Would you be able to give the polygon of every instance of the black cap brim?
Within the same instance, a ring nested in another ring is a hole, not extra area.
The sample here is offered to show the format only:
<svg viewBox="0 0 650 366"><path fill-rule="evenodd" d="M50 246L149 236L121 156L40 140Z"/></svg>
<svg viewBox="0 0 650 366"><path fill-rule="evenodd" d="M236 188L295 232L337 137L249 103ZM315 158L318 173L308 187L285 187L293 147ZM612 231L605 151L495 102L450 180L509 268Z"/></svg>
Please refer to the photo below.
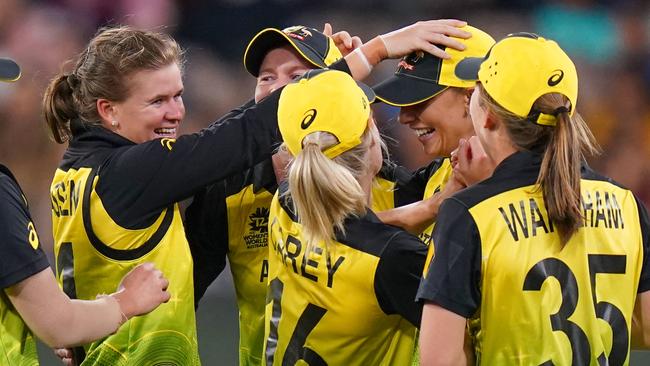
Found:
<svg viewBox="0 0 650 366"><path fill-rule="evenodd" d="M267 28L256 35L249 44L244 55L244 65L248 72L255 77L259 76L260 67L267 53L271 50L286 45L290 45L306 59L317 67L323 68L327 66L322 61L319 55L313 50L307 46L296 41L281 31L273 28Z"/></svg>
<svg viewBox="0 0 650 366"><path fill-rule="evenodd" d="M6 58L0 58L0 81L11 82L18 80L21 76L21 72L20 68L16 62L10 59Z"/></svg>
<svg viewBox="0 0 650 366"><path fill-rule="evenodd" d="M406 76L395 75L372 87L376 94L377 99L387 104L399 107L405 107L421 103L435 96L447 88L447 87L435 83Z"/></svg>
<svg viewBox="0 0 650 366"><path fill-rule="evenodd" d="M478 80L478 73L481 65L485 59L484 57L469 57L460 61L456 66L454 72L457 77L463 80Z"/></svg>

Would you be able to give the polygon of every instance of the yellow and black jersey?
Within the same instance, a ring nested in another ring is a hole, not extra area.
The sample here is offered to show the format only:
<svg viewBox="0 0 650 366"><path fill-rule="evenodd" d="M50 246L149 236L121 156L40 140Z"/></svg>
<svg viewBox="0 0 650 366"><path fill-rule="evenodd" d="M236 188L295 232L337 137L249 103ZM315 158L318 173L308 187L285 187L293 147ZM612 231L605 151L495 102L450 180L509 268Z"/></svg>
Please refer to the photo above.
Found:
<svg viewBox="0 0 650 366"><path fill-rule="evenodd" d="M268 217L272 199L277 189L277 183L272 161L268 159L260 163L253 168L212 185L194 197L194 200L187 210L185 223L188 239L194 260L195 303L203 296L207 288L223 269L227 256L233 277L239 312L239 361L240 365L263 365L262 351L264 340L264 321L265 303L268 280ZM414 201L422 192L406 194L407 189L393 189L406 174L400 167L384 168L385 175L381 178L383 182L391 185L390 189L384 190L377 186L381 193L372 197L381 197L388 208ZM414 331L414 327L405 323L404 327Z"/></svg>
<svg viewBox="0 0 650 366"><path fill-rule="evenodd" d="M450 160L449 158L440 158L434 160L426 167L421 169L420 173L427 177L427 181L424 193L423 199L427 199L431 197L442 190L451 176L453 171ZM420 239L430 247L430 251L433 251L433 246L430 245L433 230L435 223L431 225L420 234Z"/></svg>
<svg viewBox="0 0 650 366"><path fill-rule="evenodd" d="M405 319L413 325L419 325L422 307L413 301L425 259L426 246L415 237L397 228L383 224L370 210L362 217L351 217L345 221L345 235L339 233L327 252L322 244L315 245L306 253L307 247L302 241L298 220L292 210L289 196L284 194L287 186L282 183L272 202L269 220L269 284L266 307L265 348L264 356L267 365L293 365L300 361L312 365L391 365L410 364L413 350L413 342L405 342L401 333Z"/></svg>
<svg viewBox="0 0 650 366"><path fill-rule="evenodd" d="M518 152L505 159L496 169L492 177L455 195L442 204L433 236L435 253L418 293L418 299L435 303L470 320L470 331L473 338L479 363L487 365L623 365L629 362L631 319L637 293L650 290L650 268L647 264L650 244L650 225L646 211L630 191L585 167L582 171L581 190L584 224L563 247L549 218L541 191L534 187L540 169L542 155L530 152Z"/></svg>
<svg viewBox="0 0 650 366"><path fill-rule="evenodd" d="M375 178L372 193L372 211L379 212L406 205L421 200L430 198L441 190L447 182L452 173L452 167L448 158L439 158L434 160L429 164L411 173L405 168L395 164L389 161L385 161L379 173ZM427 246L430 242L433 224L420 234L420 238Z"/></svg>
<svg viewBox="0 0 650 366"><path fill-rule="evenodd" d="M72 298L94 299L97 294L113 292L124 275L138 263L153 262L169 280L172 298L147 315L131 319L114 334L84 347L85 357L84 365L129 365L150 364L199 365L196 337L192 278L193 264L177 202L191 196L207 185L250 167L270 156L279 139L276 115L278 94L238 114L230 114L198 133L182 136L177 139L158 139L137 145L99 126L90 126L72 120L73 138L55 175L51 187L52 211L57 277L66 293Z"/></svg>
<svg viewBox="0 0 650 366"><path fill-rule="evenodd" d="M239 365L263 365L262 352L264 337L264 314L266 291L268 280L268 217L270 204L277 187L272 160L268 159L258 164L253 168L212 185L203 192L195 196L194 200L186 212L186 225L187 235L195 262L194 276L196 302L202 297L207 288L223 269L227 255L234 282L239 312Z"/></svg>
<svg viewBox="0 0 650 366"><path fill-rule="evenodd" d="M372 202L371 209L375 212L380 212L403 206L417 201L422 200L426 187L426 183L429 173L422 169L413 173L389 160L384 159L381 170L374 178L372 189Z"/></svg>
<svg viewBox="0 0 650 366"><path fill-rule="evenodd" d="M20 187L9 169L0 164L0 288L4 289L13 286L30 277L48 268L49 264L46 256L42 249L29 212L27 202ZM25 366L38 365L38 359L36 349L36 343L30 331L10 301L4 291L0 291L0 360L0 364Z"/></svg>

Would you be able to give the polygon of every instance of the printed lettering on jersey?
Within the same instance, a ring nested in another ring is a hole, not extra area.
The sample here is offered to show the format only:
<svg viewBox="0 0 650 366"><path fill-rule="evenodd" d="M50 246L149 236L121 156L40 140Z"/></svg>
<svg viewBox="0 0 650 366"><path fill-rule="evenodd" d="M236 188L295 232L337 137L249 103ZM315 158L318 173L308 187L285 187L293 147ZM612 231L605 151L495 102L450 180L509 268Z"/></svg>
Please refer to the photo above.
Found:
<svg viewBox="0 0 650 366"><path fill-rule="evenodd" d="M81 183L72 179L62 180L62 181L53 183L50 193L52 213L57 217L68 216L73 216L73 215L78 207L80 198L80 191Z"/></svg>
<svg viewBox="0 0 650 366"><path fill-rule="evenodd" d="M484 364L535 364L600 364L619 365L626 364L629 357L630 326L643 262L643 243L638 225L638 210L632 193L605 181L582 179L581 184L582 213L585 219L583 225L567 243L562 243L549 217L542 194L534 185L518 187L480 201L469 209L477 231L475 245L480 245L480 279L481 306L474 319L472 335L483 334L478 347ZM529 344L539 345L531 352ZM505 334L498 329L509 329Z"/></svg>
<svg viewBox="0 0 650 366"><path fill-rule="evenodd" d="M346 258L343 256L333 256L332 253L324 254L323 248L313 245L308 248L296 236L288 235L285 242L279 238L275 241L272 248L277 254L284 265L292 268L294 273L315 282L321 282L326 283L327 287L332 288L337 271ZM326 272L327 276L322 276L322 272ZM322 278L319 279L319 271ZM326 271L321 269L326 267Z"/></svg>
<svg viewBox="0 0 650 366"><path fill-rule="evenodd" d="M554 232L553 223L548 219L548 215L541 198L530 198L506 203L498 207L498 216L502 218L514 241L518 241L522 238L527 238ZM624 222L621 207L615 193L601 190L582 190L582 203L584 219L583 227L614 229L624 229Z"/></svg>
<svg viewBox="0 0 650 366"><path fill-rule="evenodd" d="M250 228L247 235L244 235L244 241L247 249L251 249L265 247L268 245L268 221L269 209L265 207L258 207L253 213L249 215L249 222L248 224Z"/></svg>

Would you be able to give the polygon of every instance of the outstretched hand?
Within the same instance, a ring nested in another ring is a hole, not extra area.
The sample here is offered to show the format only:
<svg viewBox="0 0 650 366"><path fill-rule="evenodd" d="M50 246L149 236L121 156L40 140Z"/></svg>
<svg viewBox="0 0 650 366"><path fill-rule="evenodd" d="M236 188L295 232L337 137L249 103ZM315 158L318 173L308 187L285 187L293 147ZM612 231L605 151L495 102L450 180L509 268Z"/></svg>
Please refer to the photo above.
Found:
<svg viewBox="0 0 650 366"><path fill-rule="evenodd" d="M453 37L465 39L472 37L470 33L459 28L468 24L464 21L449 19L422 21L380 36L384 43L389 58L397 58L405 56L414 51L422 50L440 58L447 59L451 56L443 50L440 46L449 47L459 50L464 50L465 46Z"/></svg>
<svg viewBox="0 0 650 366"><path fill-rule="evenodd" d="M343 56L345 56L351 52L355 49L363 45L362 40L357 36L352 36L346 31L340 31L333 34L333 30L330 23L325 23L323 30L323 34L324 34L332 39Z"/></svg>
<svg viewBox="0 0 650 366"><path fill-rule="evenodd" d="M127 318L148 313L164 302L166 302L170 299L170 295L167 289L169 282L163 275L161 271L155 268L152 263L144 263L131 270L123 279L118 287L118 291L110 296L117 298L123 313Z"/></svg>

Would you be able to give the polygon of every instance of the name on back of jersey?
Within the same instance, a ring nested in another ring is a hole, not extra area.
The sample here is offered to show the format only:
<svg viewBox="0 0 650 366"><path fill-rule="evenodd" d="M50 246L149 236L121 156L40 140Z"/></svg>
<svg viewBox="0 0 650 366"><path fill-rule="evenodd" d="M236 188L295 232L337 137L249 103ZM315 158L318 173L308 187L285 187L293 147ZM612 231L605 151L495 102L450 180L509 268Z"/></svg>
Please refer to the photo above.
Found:
<svg viewBox="0 0 650 366"><path fill-rule="evenodd" d="M498 208L498 216L503 219L514 241L519 241L522 236L525 238L554 232L553 224L548 218L548 214L541 198L530 198L508 203ZM624 229L624 224L622 210L615 193L606 191L592 191L582 190L582 203L584 222L582 227L614 229Z"/></svg>
<svg viewBox="0 0 650 366"><path fill-rule="evenodd" d="M281 240L273 243L272 247L275 253L279 256L284 265L290 267L297 274L314 282L318 282L325 283L330 289L333 286L336 272L344 261L346 257L342 256L323 255L323 248L316 246L311 246L308 253L303 253L307 246L302 243L298 238L288 235L285 243ZM323 269L323 265L328 269L325 277L323 271L318 271L319 267Z"/></svg>

